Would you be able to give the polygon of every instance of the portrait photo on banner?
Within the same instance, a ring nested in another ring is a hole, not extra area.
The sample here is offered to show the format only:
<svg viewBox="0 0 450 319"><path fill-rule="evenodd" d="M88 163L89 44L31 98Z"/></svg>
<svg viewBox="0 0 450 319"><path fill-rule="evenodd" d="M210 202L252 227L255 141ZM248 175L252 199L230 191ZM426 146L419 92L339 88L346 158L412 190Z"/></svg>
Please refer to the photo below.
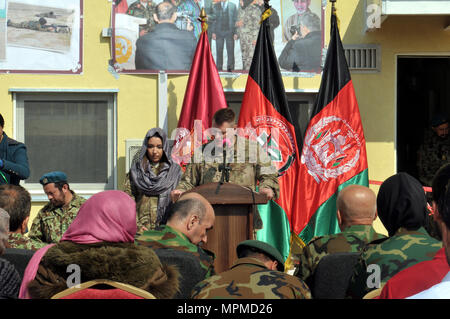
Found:
<svg viewBox="0 0 450 319"><path fill-rule="evenodd" d="M260 27L261 15L264 11L264 0L113 0L112 17L112 60L115 71L125 73L159 73L161 69L169 73L189 73L196 46L202 30L199 19L202 7L207 14L208 36L211 52L219 72L247 73L250 67ZM324 18L327 0L270 0L272 14L269 18L270 32L275 52L282 72L297 72L308 76L321 73L324 47Z"/></svg>
<svg viewBox="0 0 450 319"><path fill-rule="evenodd" d="M82 73L82 51L81 42L82 26L81 22L82 10L81 0L61 0L57 1L47 0L0 0L0 40L2 44L0 51L0 72L51 73Z"/></svg>

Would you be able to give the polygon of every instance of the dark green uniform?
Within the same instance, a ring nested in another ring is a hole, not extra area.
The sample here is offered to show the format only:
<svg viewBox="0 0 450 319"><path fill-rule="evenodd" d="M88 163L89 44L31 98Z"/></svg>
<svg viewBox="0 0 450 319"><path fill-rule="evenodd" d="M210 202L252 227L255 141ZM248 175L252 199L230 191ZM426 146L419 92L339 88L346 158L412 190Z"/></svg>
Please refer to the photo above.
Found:
<svg viewBox="0 0 450 319"><path fill-rule="evenodd" d="M381 271L380 284L386 283L389 279L402 270L423 261L431 260L442 246L441 242L429 236L425 229L422 227L415 231L400 228L393 236L370 243L363 251L362 255L355 268L355 272L351 280L348 295L353 298L361 298L371 290L376 288L368 288L367 281L368 277L372 275L373 271L367 274L367 267L372 264L378 265Z"/></svg>
<svg viewBox="0 0 450 319"><path fill-rule="evenodd" d="M9 246L12 248L24 249L33 250L35 251L47 245L47 243L38 242L33 240L32 240L26 236L19 233L9 233L8 242Z"/></svg>
<svg viewBox="0 0 450 319"><path fill-rule="evenodd" d="M214 267L214 261L215 257L213 253L203 249L195 244L191 243L187 236L167 225L160 225L154 230L146 231L136 238L137 243L151 248L156 251L159 249L174 249L190 253L198 258L201 267L205 272L205 279L215 274Z"/></svg>
<svg viewBox="0 0 450 319"><path fill-rule="evenodd" d="M72 192L73 197L67 208L59 207L55 207L50 202L41 209L33 221L30 231L29 236L30 239L46 243L55 243L59 242L62 236L76 216L81 206L86 200Z"/></svg>
<svg viewBox="0 0 450 319"><path fill-rule="evenodd" d="M194 287L192 297L194 299L311 299L311 294L309 288L299 279L294 276L278 271L267 269L263 262L257 259L249 257L237 259L231 269L220 274L209 278L199 283Z"/></svg>
<svg viewBox="0 0 450 319"><path fill-rule="evenodd" d="M314 272L321 259L327 255L332 253L345 252L357 252L362 251L366 244L378 239L385 238L386 236L377 233L371 225L353 225L348 227L341 233L313 238L303 250L299 257L299 266L295 273L301 280L308 281Z"/></svg>

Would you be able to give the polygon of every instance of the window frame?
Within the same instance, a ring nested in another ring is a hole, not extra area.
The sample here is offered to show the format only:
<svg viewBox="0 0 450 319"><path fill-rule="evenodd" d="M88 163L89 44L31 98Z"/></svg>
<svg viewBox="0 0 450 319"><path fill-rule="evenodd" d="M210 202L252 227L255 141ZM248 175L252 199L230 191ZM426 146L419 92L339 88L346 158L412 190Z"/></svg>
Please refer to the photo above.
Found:
<svg viewBox="0 0 450 319"><path fill-rule="evenodd" d="M11 89L13 96L13 106L15 122L13 134L14 138L23 143L25 138L24 123L25 108L24 103L25 100L43 101L41 100L70 101L88 100L93 101L107 101L108 142L108 165L107 169L108 183L72 183L68 181L71 188L79 195L88 198L94 194L104 190L117 189L117 94L118 90L17 90ZM29 191L32 198L32 202L44 202L48 200L43 190L42 185L38 183L28 183L26 181L21 181L21 185Z"/></svg>

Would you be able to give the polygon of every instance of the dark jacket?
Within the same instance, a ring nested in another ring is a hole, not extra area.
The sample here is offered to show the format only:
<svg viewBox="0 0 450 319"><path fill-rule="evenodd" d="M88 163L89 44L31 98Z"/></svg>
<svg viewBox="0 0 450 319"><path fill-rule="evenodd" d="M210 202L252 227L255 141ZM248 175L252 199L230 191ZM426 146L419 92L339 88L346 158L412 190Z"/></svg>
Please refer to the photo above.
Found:
<svg viewBox="0 0 450 319"><path fill-rule="evenodd" d="M321 64L321 31L315 31L309 33L303 38L295 40L290 40L286 45L279 58L280 67L286 70L297 72L300 71L319 71Z"/></svg>
<svg viewBox="0 0 450 319"><path fill-rule="evenodd" d="M156 25L152 31L139 38L136 43L136 48L135 59L136 69L165 70L188 70L189 72L196 47L196 39L193 32L179 30L173 23L161 23Z"/></svg>
<svg viewBox="0 0 450 319"><path fill-rule="evenodd" d="M3 134L3 139L0 145L0 158L3 162L3 166L0 170L1 173L3 173L7 181L7 183L0 174L0 184L10 184L19 185L20 180L23 180L28 178L30 174L27 153L25 145L8 137L5 132Z"/></svg>
<svg viewBox="0 0 450 319"><path fill-rule="evenodd" d="M210 32L220 36L228 36L236 34L236 25L238 10L234 3L228 1L227 4L226 12L228 15L226 16L221 6L221 2L218 2L213 5L213 15L215 19L211 26L210 25L211 30ZM223 19L228 19L228 29L223 29L222 27Z"/></svg>

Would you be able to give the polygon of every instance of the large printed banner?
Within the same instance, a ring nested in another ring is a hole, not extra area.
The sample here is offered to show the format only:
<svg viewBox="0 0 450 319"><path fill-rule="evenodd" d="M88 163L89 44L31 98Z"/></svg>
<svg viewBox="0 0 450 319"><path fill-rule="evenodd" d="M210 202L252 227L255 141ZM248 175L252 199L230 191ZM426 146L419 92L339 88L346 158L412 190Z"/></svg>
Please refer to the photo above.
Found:
<svg viewBox="0 0 450 319"><path fill-rule="evenodd" d="M213 57L219 72L230 72L245 73L249 70L260 26L261 15L264 9L264 0L164 0L165 4L160 0L114 0L112 11L112 55L115 71L126 73L157 73L161 70L171 73L188 73L202 27L198 19L202 8L204 8L208 17L208 36ZM271 0L272 14L269 19L273 43L282 73L294 72L298 75L310 76L322 72L322 57L324 45L324 21L326 0Z"/></svg>
<svg viewBox="0 0 450 319"><path fill-rule="evenodd" d="M82 0L0 0L0 72L25 73L59 73L76 74L82 72Z"/></svg>

